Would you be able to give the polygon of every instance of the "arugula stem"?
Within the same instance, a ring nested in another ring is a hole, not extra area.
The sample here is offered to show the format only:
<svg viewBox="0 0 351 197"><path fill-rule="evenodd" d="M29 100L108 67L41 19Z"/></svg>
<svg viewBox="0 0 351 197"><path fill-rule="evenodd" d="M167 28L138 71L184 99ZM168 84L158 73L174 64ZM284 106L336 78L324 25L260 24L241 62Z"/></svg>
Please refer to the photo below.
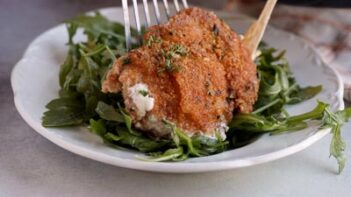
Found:
<svg viewBox="0 0 351 197"><path fill-rule="evenodd" d="M286 96L290 94L292 90L293 90L298 87L298 84L297 83L293 83L287 90L286 88L286 92L283 94Z"/></svg>
<svg viewBox="0 0 351 197"><path fill-rule="evenodd" d="M280 98L278 98L269 103L252 112L252 114L258 114L277 104L283 100ZM298 85L295 83L291 85L283 94L285 96L289 95L293 89L294 90Z"/></svg>
<svg viewBox="0 0 351 197"><path fill-rule="evenodd" d="M110 46L109 48L107 44L105 47L110 56L114 63L115 59L116 61L116 56L115 55L111 49Z"/></svg>
<svg viewBox="0 0 351 197"><path fill-rule="evenodd" d="M287 123L291 124L292 123L296 123L301 122L305 120L312 119L317 119L322 117L324 112L328 105L324 103L318 102L318 105L311 111L300 115L292 116L287 119Z"/></svg>
<svg viewBox="0 0 351 197"><path fill-rule="evenodd" d="M92 51L88 53L84 54L89 57L91 56L95 56L93 55L99 54L103 51L104 51L106 47L103 45L101 46L94 51Z"/></svg>
<svg viewBox="0 0 351 197"><path fill-rule="evenodd" d="M256 114L260 113L273 106L279 103L281 100L282 99L278 98L271 102L266 105L265 105L258 109L252 112L252 114Z"/></svg>

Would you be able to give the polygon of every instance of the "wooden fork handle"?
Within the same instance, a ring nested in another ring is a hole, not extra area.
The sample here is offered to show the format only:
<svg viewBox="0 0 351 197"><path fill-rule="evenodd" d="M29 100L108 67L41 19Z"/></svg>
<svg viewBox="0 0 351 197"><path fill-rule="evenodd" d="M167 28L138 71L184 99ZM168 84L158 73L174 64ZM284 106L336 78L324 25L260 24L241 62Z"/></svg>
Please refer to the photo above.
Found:
<svg viewBox="0 0 351 197"><path fill-rule="evenodd" d="M261 41L271 16L274 8L277 2L277 0L268 0L265 5L259 17L248 29L244 36L243 42L245 46L246 46L250 53L252 58L254 58L256 53L257 48L260 42Z"/></svg>

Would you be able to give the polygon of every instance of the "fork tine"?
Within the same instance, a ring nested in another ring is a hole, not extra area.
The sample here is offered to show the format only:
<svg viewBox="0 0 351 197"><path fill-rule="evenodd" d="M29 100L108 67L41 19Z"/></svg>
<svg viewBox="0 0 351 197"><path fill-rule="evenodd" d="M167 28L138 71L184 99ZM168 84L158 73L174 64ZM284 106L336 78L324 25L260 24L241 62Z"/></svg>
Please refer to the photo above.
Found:
<svg viewBox="0 0 351 197"><path fill-rule="evenodd" d="M128 4L128 0L122 0L123 13L124 17L125 29L126 49L129 51L131 48L132 41L131 34L131 28L129 12ZM137 40L140 44L141 40L141 26L139 13L138 6L138 0L132 0L133 5L134 21L135 19L136 28L138 36ZM150 27L151 23L150 13L148 5L148 0L143 0L143 6L145 17L146 23L146 27ZM162 23L161 22L161 18L160 11L158 4L158 0L152 0L157 23L158 24ZM163 0L163 4L166 12L167 18L170 18L171 14L170 9L168 2L168 0ZM180 6L178 0L173 0L176 11L179 12L180 10ZM187 0L182 0L182 7L187 8L188 8Z"/></svg>
<svg viewBox="0 0 351 197"><path fill-rule="evenodd" d="M188 0L182 0L182 1L184 8L188 8L189 7L187 1Z"/></svg>
<svg viewBox="0 0 351 197"><path fill-rule="evenodd" d="M131 35L130 26L129 13L128 4L128 0L122 0L122 4L124 19L125 33L126 45L126 49L128 52L131 48Z"/></svg>
<svg viewBox="0 0 351 197"><path fill-rule="evenodd" d="M177 12L181 11L180 10L180 9L179 5L178 0L174 0L174 5Z"/></svg>
<svg viewBox="0 0 351 197"><path fill-rule="evenodd" d="M166 12L167 18L171 17L170 16L170 11L168 3L168 0L163 0L163 2Z"/></svg>
<svg viewBox="0 0 351 197"><path fill-rule="evenodd" d="M146 21L146 27L149 27L151 24L150 16L149 11L148 4L147 0L143 0L143 4L145 17Z"/></svg>
<svg viewBox="0 0 351 197"><path fill-rule="evenodd" d="M157 0L153 0L153 3L156 17L157 23L158 24L160 24L161 20L160 22L161 19L160 18L160 13Z"/></svg>
<svg viewBox="0 0 351 197"><path fill-rule="evenodd" d="M137 0L132 0L133 2L134 17L136 25L137 32L138 36L138 42L140 41L141 33L141 28L139 14L138 5Z"/></svg>

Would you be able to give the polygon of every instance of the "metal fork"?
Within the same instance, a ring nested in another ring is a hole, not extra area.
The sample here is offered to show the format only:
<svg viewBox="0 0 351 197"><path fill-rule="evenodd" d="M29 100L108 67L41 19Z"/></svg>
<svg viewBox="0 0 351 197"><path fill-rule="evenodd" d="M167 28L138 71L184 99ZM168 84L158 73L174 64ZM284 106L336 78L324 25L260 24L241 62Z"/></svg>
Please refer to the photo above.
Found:
<svg viewBox="0 0 351 197"><path fill-rule="evenodd" d="M128 4L128 0L122 0L123 13L124 17L125 34L126 44L126 49L129 51L131 48L132 39L131 36L131 26L130 21ZM141 26L138 7L138 0L132 0L134 17L138 38L141 38L142 34L141 30ZM150 25L151 27L151 20L150 13L148 5L148 0L142 0L143 4L143 8L145 17L145 25L147 29ZM153 6L155 11L154 16L155 14L157 24L161 24L161 17L160 10L158 4L158 0L152 0ZM169 4L168 5L168 0L162 0L163 2L163 7L164 7L167 18L171 17L171 12ZM173 0L173 3L176 11L179 12L181 9L180 5L178 1L179 0ZM188 5L187 0L181 0L183 8L188 8Z"/></svg>

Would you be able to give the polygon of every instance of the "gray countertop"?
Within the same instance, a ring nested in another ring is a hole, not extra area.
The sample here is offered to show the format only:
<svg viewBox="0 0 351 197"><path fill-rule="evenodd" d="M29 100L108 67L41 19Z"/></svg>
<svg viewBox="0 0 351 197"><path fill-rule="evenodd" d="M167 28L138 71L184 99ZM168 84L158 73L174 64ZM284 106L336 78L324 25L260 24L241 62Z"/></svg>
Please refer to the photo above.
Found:
<svg viewBox="0 0 351 197"><path fill-rule="evenodd" d="M0 0L0 161L0 196L161 196L281 196L349 196L351 192L351 166L349 162L341 175L335 175L337 166L334 160L328 158L329 150L330 136L326 137L307 149L292 156L272 162L252 167L228 171L196 174L168 174L152 173L130 170L108 165L84 158L69 152L55 145L38 134L24 122L15 109L10 84L10 72L14 65L20 58L26 47L38 34L62 21L79 13L98 8L119 5L119 1L103 0L33 0L29 1L17 0ZM198 1L194 3L201 3L212 8L220 8L224 1ZM351 141L351 124L347 124L343 129L344 138L349 145ZM346 151L347 157L351 159L351 146Z"/></svg>

